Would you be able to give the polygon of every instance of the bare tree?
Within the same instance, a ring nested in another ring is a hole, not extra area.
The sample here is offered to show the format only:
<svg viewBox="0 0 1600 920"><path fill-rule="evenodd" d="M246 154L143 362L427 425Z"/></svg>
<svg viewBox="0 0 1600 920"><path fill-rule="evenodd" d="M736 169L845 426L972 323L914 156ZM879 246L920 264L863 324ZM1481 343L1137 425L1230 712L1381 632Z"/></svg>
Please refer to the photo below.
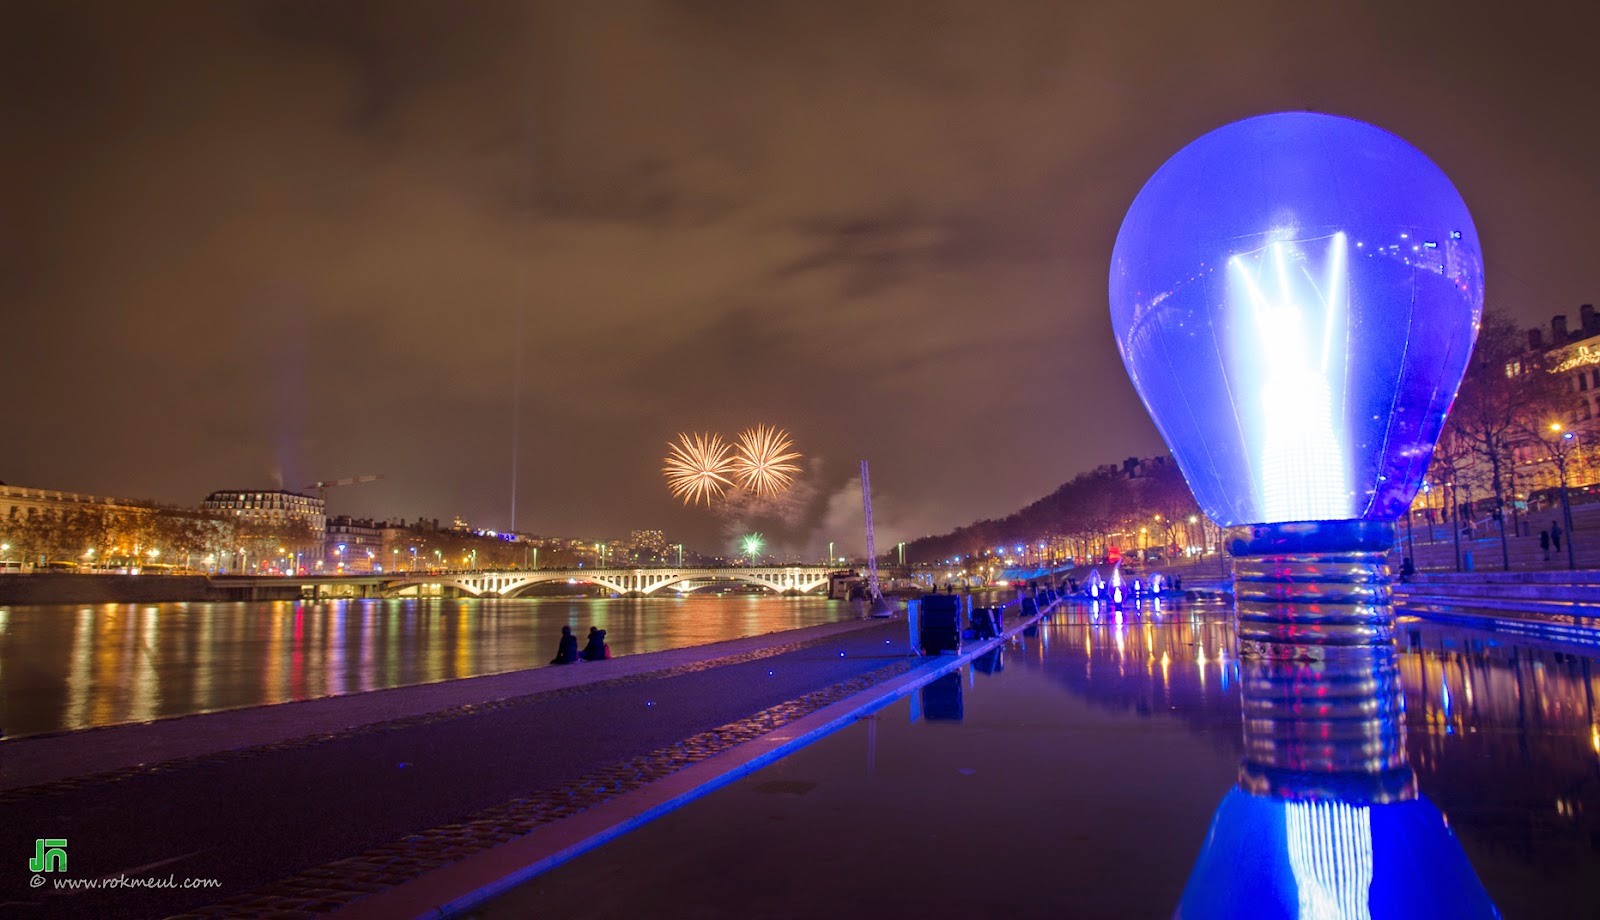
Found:
<svg viewBox="0 0 1600 920"><path fill-rule="evenodd" d="M1484 469L1499 526L1503 568L1509 570L1509 550L1504 515L1513 448L1525 435L1525 408L1541 400L1552 379L1527 352L1524 335L1509 316L1496 310L1485 310L1476 345L1446 427L1471 449L1474 461Z"/></svg>

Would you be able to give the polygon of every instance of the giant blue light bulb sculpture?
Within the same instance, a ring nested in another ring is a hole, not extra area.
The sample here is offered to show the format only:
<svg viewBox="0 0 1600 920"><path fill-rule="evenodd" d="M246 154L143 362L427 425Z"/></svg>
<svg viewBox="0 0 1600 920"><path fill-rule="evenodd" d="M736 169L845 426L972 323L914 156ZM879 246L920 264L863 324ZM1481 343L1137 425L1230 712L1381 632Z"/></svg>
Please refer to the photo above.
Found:
<svg viewBox="0 0 1600 920"><path fill-rule="evenodd" d="M1124 220L1114 250L1109 285L1113 327L1129 374L1205 512L1222 527L1234 557L1240 655L1317 659L1340 647L1369 647L1393 641L1386 555L1394 543L1394 522L1410 505L1470 356L1481 314L1483 283L1478 238L1465 205L1448 178L1422 153L1392 134L1358 121L1311 112L1253 117L1215 130L1178 151L1143 187Z"/></svg>

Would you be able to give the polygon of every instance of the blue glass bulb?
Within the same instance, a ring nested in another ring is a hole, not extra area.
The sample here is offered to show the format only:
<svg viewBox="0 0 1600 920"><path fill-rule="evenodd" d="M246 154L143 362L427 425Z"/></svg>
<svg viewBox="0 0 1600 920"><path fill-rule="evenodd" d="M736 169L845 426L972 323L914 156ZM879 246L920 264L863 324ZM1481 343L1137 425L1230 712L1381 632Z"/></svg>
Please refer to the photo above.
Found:
<svg viewBox="0 0 1600 920"><path fill-rule="evenodd" d="M1120 352L1137 389L1206 513L1222 525L1347 520L1394 521L1409 507L1466 367L1481 316L1484 280L1477 234L1463 200L1443 172L1407 141L1360 121L1315 113L1281 113L1250 118L1215 130L1181 149L1149 179L1130 208L1115 243L1109 286L1112 320Z"/></svg>

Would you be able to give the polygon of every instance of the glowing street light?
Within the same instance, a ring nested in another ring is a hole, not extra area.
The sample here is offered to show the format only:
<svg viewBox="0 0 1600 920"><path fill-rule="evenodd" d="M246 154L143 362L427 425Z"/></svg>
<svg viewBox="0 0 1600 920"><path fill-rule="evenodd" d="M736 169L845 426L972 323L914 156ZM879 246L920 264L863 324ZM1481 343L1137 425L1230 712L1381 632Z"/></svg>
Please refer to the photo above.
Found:
<svg viewBox="0 0 1600 920"><path fill-rule="evenodd" d="M1308 112L1253 117L1215 130L1176 153L1143 187L1124 220L1114 250L1109 284L1113 329L1130 376L1206 514L1222 526L1234 557L1240 654L1320 658L1332 646L1371 646L1391 642L1393 623L1384 557L1394 544L1394 523L1409 507L1470 356L1482 310L1482 261L1473 222L1454 186L1428 158L1398 137L1358 121ZM1326 565L1306 556L1335 553L1338 565Z"/></svg>
<svg viewBox="0 0 1600 920"><path fill-rule="evenodd" d="M1569 482L1570 467L1577 444L1572 431L1567 430L1558 422L1550 422L1549 429L1552 437L1540 438L1557 469L1561 500L1561 509L1565 531L1569 569L1575 569L1575 545L1570 505Z"/></svg>

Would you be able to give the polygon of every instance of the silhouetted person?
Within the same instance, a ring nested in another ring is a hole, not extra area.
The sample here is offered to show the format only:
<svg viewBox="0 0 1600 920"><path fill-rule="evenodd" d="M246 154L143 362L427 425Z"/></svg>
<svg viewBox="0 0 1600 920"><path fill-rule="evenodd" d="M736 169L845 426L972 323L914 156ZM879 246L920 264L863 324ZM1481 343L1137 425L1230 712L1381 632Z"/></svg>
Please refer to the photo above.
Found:
<svg viewBox="0 0 1600 920"><path fill-rule="evenodd" d="M1400 574L1401 582L1405 583L1416 574L1416 570L1413 560L1410 556L1405 556L1403 560Z"/></svg>
<svg viewBox="0 0 1600 920"><path fill-rule="evenodd" d="M1558 522L1552 522L1550 531L1551 535L1553 548L1556 552L1560 552L1561 548L1561 539L1563 531Z"/></svg>
<svg viewBox="0 0 1600 920"><path fill-rule="evenodd" d="M592 626L587 638L587 643L581 654L582 659L589 661L596 661L605 659L605 641L606 631Z"/></svg>
<svg viewBox="0 0 1600 920"><path fill-rule="evenodd" d="M563 626L561 638L559 642L557 654L550 664L562 664L573 663L578 660L578 649L577 638L572 634L570 626Z"/></svg>
<svg viewBox="0 0 1600 920"><path fill-rule="evenodd" d="M1544 561L1551 561L1551 536L1549 530L1541 530L1540 545L1543 552Z"/></svg>

